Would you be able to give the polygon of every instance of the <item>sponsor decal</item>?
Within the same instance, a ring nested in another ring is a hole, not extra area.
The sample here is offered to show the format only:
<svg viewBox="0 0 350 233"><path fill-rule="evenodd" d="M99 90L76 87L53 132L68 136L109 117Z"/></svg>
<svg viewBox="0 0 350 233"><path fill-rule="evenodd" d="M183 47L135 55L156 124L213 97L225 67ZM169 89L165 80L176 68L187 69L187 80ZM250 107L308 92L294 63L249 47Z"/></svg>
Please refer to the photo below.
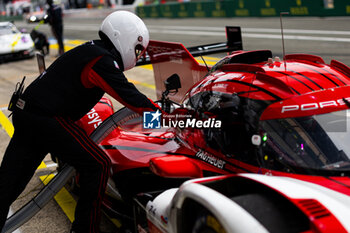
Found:
<svg viewBox="0 0 350 233"><path fill-rule="evenodd" d="M196 157L204 161L205 162L210 164L221 169L223 169L226 163L226 162L204 151L200 150L196 153Z"/></svg>
<svg viewBox="0 0 350 233"><path fill-rule="evenodd" d="M321 109L329 107L337 107L345 105L347 103L344 102L348 101L350 102L350 97L346 97L348 98L343 98L347 101L343 102L345 101L342 99L334 100L319 102L308 103L304 104L288 105L282 106L281 111L281 113L283 113L291 111L307 111Z"/></svg>
<svg viewBox="0 0 350 233"><path fill-rule="evenodd" d="M89 119L88 123L89 125L93 124L94 128L97 128L102 122L102 120L99 115L93 107L87 114L88 119Z"/></svg>
<svg viewBox="0 0 350 233"><path fill-rule="evenodd" d="M202 119L198 119L194 118L190 115L176 114L169 114L162 116L162 114L159 110L155 112L143 112L143 129L160 129L161 127L170 128L200 128L198 129L205 128L221 128L222 122L214 118Z"/></svg>
<svg viewBox="0 0 350 233"><path fill-rule="evenodd" d="M161 219L163 223L167 224L168 222L168 218L163 216L164 215L161 215Z"/></svg>
<svg viewBox="0 0 350 233"><path fill-rule="evenodd" d="M151 205L147 208L149 209L147 210L149 214L153 214L151 215L156 216L156 214L157 208L155 206Z"/></svg>

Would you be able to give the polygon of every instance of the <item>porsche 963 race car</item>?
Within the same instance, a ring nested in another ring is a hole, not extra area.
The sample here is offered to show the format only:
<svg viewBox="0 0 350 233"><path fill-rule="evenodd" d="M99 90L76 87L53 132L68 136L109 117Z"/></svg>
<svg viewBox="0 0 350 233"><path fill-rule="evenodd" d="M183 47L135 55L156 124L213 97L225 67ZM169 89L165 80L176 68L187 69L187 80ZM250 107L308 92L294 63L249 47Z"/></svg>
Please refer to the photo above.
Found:
<svg viewBox="0 0 350 233"><path fill-rule="evenodd" d="M239 28L227 27L228 42L188 48L179 43L151 41L145 58L139 64L152 63L154 72L159 103L168 114L162 116L161 127L150 126L143 117L126 108L114 112L110 100L104 99L79 122L100 146L111 157L113 174L110 178L103 206L106 213L121 220L124 227L134 232L275 232L350 232L350 123L349 119L350 97L350 68L338 61L333 60L327 65L320 56L304 54L289 54L282 59L273 57L270 50L242 51ZM193 56L235 50L212 67L207 67L198 63ZM71 177L73 169L65 166L48 188L53 191ZM38 199L40 203L52 196L43 190ZM72 179L79 185L79 174ZM11 218L6 224L11 227Z"/></svg>

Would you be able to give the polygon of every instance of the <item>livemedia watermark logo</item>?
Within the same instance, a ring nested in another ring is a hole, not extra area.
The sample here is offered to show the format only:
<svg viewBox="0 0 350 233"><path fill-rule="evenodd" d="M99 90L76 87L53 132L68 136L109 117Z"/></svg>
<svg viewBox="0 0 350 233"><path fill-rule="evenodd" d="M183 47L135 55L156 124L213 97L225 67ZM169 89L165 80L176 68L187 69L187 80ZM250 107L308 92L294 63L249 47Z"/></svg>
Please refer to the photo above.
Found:
<svg viewBox="0 0 350 233"><path fill-rule="evenodd" d="M143 128L146 129L160 129L161 127L161 115L162 115L158 109L157 111L149 112L143 112Z"/></svg>
<svg viewBox="0 0 350 233"><path fill-rule="evenodd" d="M191 115L181 114L167 114L163 116L161 112L159 110L151 112L143 112L143 129L159 129L163 127L168 128L221 128L222 122L214 118L203 119L199 119L195 118Z"/></svg>

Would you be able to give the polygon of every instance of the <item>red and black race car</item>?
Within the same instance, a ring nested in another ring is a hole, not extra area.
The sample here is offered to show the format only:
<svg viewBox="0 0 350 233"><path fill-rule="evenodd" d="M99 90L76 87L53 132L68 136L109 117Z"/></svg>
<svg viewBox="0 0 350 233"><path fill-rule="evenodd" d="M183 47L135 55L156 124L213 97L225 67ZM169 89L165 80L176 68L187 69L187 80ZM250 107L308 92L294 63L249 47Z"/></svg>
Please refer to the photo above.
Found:
<svg viewBox="0 0 350 233"><path fill-rule="evenodd" d="M145 124L145 116L140 116L125 107L114 113L109 100L103 99L80 123L110 157L113 163L113 171L103 205L108 214L120 218L126 227L137 232L331 232L350 232L350 114L350 68L336 60L327 65L320 56L302 54L289 54L282 59L273 57L271 51L241 51L239 28L227 27L229 42L223 45L217 44L194 47L186 49L182 44L157 41L151 41L148 50L148 55L142 63L150 62L153 66L160 105L169 113L163 117L161 129ZM193 55L234 50L211 68L201 65L194 59ZM88 122L97 117L104 120L95 130ZM73 168L65 167L61 172L67 179Z"/></svg>

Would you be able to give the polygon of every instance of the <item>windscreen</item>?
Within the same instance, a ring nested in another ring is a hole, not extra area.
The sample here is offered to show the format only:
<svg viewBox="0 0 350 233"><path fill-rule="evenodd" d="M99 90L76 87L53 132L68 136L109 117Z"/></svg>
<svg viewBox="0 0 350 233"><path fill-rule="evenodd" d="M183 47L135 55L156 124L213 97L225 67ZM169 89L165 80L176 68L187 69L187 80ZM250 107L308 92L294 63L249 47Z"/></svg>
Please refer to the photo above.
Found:
<svg viewBox="0 0 350 233"><path fill-rule="evenodd" d="M0 35L5 35L18 33L19 32L15 26L6 25L4 26L0 26Z"/></svg>
<svg viewBox="0 0 350 233"><path fill-rule="evenodd" d="M292 172L296 169L303 172L308 172L308 169L316 170L350 170L350 110L345 110L321 115L317 115L305 117L279 119L262 121L260 123L260 133L262 137L262 143L259 147L258 151L265 167L271 169Z"/></svg>

